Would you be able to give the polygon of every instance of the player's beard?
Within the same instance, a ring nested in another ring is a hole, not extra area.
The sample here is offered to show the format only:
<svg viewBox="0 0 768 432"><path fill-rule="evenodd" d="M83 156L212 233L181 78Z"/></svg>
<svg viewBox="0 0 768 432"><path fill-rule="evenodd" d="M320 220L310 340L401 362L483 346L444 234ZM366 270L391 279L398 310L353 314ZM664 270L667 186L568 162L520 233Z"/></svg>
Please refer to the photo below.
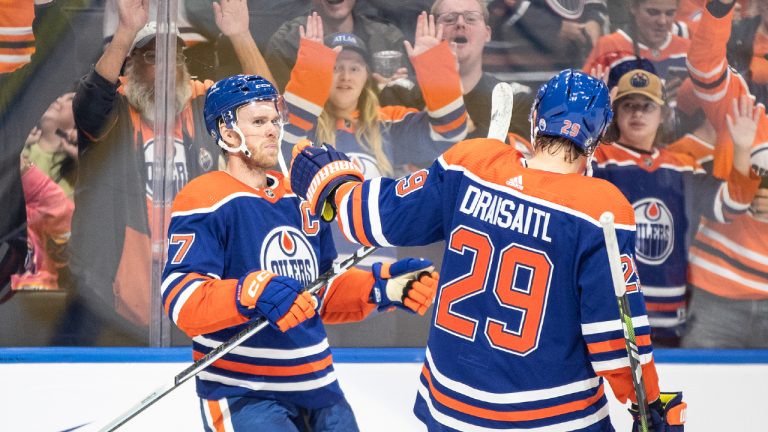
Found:
<svg viewBox="0 0 768 432"><path fill-rule="evenodd" d="M148 83L140 79L136 73L127 73L127 81L125 87L125 95L130 105L146 120L153 123L155 119L155 87L153 81ZM187 104L192 94L192 88L190 82L190 74L186 67L181 67L181 76L177 78L176 83L174 105L174 114L179 115Z"/></svg>

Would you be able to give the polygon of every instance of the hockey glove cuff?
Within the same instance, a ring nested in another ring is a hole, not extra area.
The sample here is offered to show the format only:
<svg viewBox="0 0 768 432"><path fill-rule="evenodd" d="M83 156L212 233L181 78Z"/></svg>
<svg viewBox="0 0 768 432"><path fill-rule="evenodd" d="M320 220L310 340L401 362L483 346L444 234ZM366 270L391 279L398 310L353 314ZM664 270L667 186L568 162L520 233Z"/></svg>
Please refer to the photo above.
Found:
<svg viewBox="0 0 768 432"><path fill-rule="evenodd" d="M249 273L238 281L236 292L236 305L240 314L250 319L258 315L264 316L273 327L285 331L312 317L315 312L312 300L301 293L303 288L297 280L262 270L257 270Z"/></svg>
<svg viewBox="0 0 768 432"><path fill-rule="evenodd" d="M387 263L375 263L372 267L372 271L375 281L370 294L369 301L378 305L378 310L382 311L395 306L405 310L423 315L434 300L438 285L438 273L434 271L434 267L431 261L425 259L407 258L391 264Z"/></svg>
<svg viewBox="0 0 768 432"><path fill-rule="evenodd" d="M662 392L657 400L649 404L649 411L647 423L649 427L655 432L683 432L686 414L687 404L682 401L682 392ZM634 420L632 430L634 432L640 431L640 418L637 404L633 404L629 410Z"/></svg>
<svg viewBox="0 0 768 432"><path fill-rule="evenodd" d="M293 150L294 157L291 166L290 178L292 191L309 202L310 206L310 211L313 216L320 214L324 220L329 221L335 217L335 211L332 204L327 205L326 201L333 198L332 193L337 187L346 182L353 181L363 181L364 177L358 166L349 160L345 153L336 151L331 145L325 145L321 147L312 147L307 140L296 145Z"/></svg>

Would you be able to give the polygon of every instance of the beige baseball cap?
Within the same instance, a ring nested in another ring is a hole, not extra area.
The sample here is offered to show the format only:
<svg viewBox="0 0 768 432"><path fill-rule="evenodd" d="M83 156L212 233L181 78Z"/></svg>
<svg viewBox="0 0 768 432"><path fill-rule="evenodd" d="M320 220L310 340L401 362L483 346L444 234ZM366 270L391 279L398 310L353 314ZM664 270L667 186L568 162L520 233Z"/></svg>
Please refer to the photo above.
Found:
<svg viewBox="0 0 768 432"><path fill-rule="evenodd" d="M663 95L664 91L663 85L659 77L652 73L641 69L636 69L628 72L621 77L617 85L618 91L616 98L617 101L622 98L634 94L638 94L646 96L659 105L664 105Z"/></svg>

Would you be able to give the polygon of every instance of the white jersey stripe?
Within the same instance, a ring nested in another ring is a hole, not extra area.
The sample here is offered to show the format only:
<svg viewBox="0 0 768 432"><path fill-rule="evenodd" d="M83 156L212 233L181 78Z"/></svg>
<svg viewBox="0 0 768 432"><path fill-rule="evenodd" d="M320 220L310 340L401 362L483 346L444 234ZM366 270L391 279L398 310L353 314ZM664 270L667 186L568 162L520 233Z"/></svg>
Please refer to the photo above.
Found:
<svg viewBox="0 0 768 432"><path fill-rule="evenodd" d="M483 402L498 404L507 404L533 402L565 396L576 393L593 389L601 384L600 378L596 377L559 386L550 388L527 391L504 393L494 393L477 389L466 384L451 379L444 375L436 366L429 350L427 348L426 357L433 380L441 385L453 391Z"/></svg>
<svg viewBox="0 0 768 432"><path fill-rule="evenodd" d="M601 372L615 370L628 367L630 366L629 360L628 356L624 355L622 357L610 360L602 361L592 361L591 363L593 368L595 372ZM648 364L652 359L652 353L646 354L640 354L640 363L643 365Z"/></svg>
<svg viewBox="0 0 768 432"><path fill-rule="evenodd" d="M386 247L394 246L388 242L385 237L382 230L382 222L379 217L379 198L381 186L381 177L370 180L369 187L368 208L370 223L369 225L372 233L374 243Z"/></svg>
<svg viewBox="0 0 768 432"><path fill-rule="evenodd" d="M172 319L174 323L178 323L178 317L180 313L186 302L189 298L204 281L197 281L192 283L182 290L178 295L172 313Z"/></svg>
<svg viewBox="0 0 768 432"><path fill-rule="evenodd" d="M733 280L743 285L756 290L768 292L768 284L748 279L727 268L720 266L705 259L694 252L692 252L689 258L689 262L705 269L709 271L717 274L723 278Z"/></svg>
<svg viewBox="0 0 768 432"><path fill-rule="evenodd" d="M290 360L313 356L323 352L329 349L329 344L326 337L321 342L311 346L294 349L284 349L258 348L239 346L235 348L231 351L232 354L246 357L279 360ZM219 346L223 342L218 342L204 336L196 336L192 340L199 344L213 349Z"/></svg>
<svg viewBox="0 0 768 432"><path fill-rule="evenodd" d="M768 256L746 248L731 240L722 234L706 226L701 225L699 229L698 233L725 246L732 252L746 259L754 261L762 265L768 266Z"/></svg>
<svg viewBox="0 0 768 432"><path fill-rule="evenodd" d="M650 286L642 285L642 291L644 295L652 297L676 297L685 295L686 289L686 285L678 286L662 287Z"/></svg>
<svg viewBox="0 0 768 432"><path fill-rule="evenodd" d="M583 335L589 335L617 331L622 331L623 328L620 319L584 324L581 325ZM632 322L636 331L640 328L649 326L648 317L645 315L633 317Z"/></svg>
<svg viewBox="0 0 768 432"><path fill-rule="evenodd" d="M521 429L517 428L489 428L476 425L462 421L438 411L433 405L428 391L424 384L420 382L418 392L425 402L429 410L430 414L435 420L444 425L465 432L567 432L584 428L596 423L608 416L608 403L596 412L581 418L542 427Z"/></svg>
<svg viewBox="0 0 768 432"><path fill-rule="evenodd" d="M163 281L161 285L161 295L164 295L166 291L171 285L175 285L176 281L187 273L177 272L176 273L172 273L167 276Z"/></svg>

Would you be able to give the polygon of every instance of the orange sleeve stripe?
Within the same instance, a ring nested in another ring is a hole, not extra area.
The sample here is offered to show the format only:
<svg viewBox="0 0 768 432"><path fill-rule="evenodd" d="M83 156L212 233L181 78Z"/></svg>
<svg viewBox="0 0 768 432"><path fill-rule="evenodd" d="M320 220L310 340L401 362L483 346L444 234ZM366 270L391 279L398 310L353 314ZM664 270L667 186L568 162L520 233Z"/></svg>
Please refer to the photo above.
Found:
<svg viewBox="0 0 768 432"><path fill-rule="evenodd" d="M352 201L353 215L353 231L359 242L361 244L369 246L372 245L365 233L363 213L362 191L362 187L358 187L353 190L350 198Z"/></svg>
<svg viewBox="0 0 768 432"><path fill-rule="evenodd" d="M301 39L295 65L291 72L290 78L285 89L286 94L291 93L321 108L325 103L329 95L333 80L333 70L338 54L330 48L321 43L305 39Z"/></svg>
<svg viewBox="0 0 768 432"><path fill-rule="evenodd" d="M286 377L304 375L325 370L332 365L332 355L328 354L325 358L312 362L291 366L265 366L253 365L227 360L220 359L213 363L214 367L230 371L250 374L263 376L280 377ZM194 350L193 355L195 362L205 355L204 354Z"/></svg>
<svg viewBox="0 0 768 432"><path fill-rule="evenodd" d="M459 129L461 125L465 123L467 118L467 113L454 120L446 124L440 125L432 125L433 130L441 134L445 134L446 132L450 132Z"/></svg>
<svg viewBox="0 0 768 432"><path fill-rule="evenodd" d="M304 118L297 115L293 113L289 113L289 122L293 125L305 131L311 130L313 126L312 122L309 121Z"/></svg>
<svg viewBox="0 0 768 432"><path fill-rule="evenodd" d="M231 279L229 280L210 280L202 284L187 300L177 319L177 326L189 335L196 335L205 334L231 327L248 322L248 318L240 314L235 303L237 280Z"/></svg>
<svg viewBox="0 0 768 432"><path fill-rule="evenodd" d="M604 394L604 388L601 384L596 394L587 398L558 405L552 407L526 410L512 411L499 411L477 407L457 400L438 391L433 384L429 370L424 366L422 370L422 374L426 379L429 386L431 396L437 401L443 405L460 412L480 418L489 420L513 422L538 420L579 411L583 410L597 402Z"/></svg>
<svg viewBox="0 0 768 432"><path fill-rule="evenodd" d="M622 338L618 339L614 339L606 341L591 343L588 344L588 350L590 354L596 354L626 349L625 340ZM638 346L646 346L651 344L651 340L649 335L640 335L636 337L636 342Z"/></svg>
<svg viewBox="0 0 768 432"><path fill-rule="evenodd" d="M684 301L669 303L664 303L646 302L646 307L647 311L652 312L671 312L676 311L686 305L686 301L682 300Z"/></svg>
<svg viewBox="0 0 768 432"><path fill-rule="evenodd" d="M621 368L603 372L598 372L598 375L606 378L609 382L612 390L617 400L623 404L628 400L636 404L637 400L632 379L632 374L628 366ZM659 396L658 377L654 360L652 360L648 363L641 366L644 385L646 392L646 397L649 402L656 400Z"/></svg>
<svg viewBox="0 0 768 432"><path fill-rule="evenodd" d="M191 280L196 279L210 279L210 277L202 275L198 273L190 273L185 276L178 282L174 286L169 294L166 298L166 301L164 307L166 314L169 313L169 309L170 305L176 297L181 289L188 284Z"/></svg>

